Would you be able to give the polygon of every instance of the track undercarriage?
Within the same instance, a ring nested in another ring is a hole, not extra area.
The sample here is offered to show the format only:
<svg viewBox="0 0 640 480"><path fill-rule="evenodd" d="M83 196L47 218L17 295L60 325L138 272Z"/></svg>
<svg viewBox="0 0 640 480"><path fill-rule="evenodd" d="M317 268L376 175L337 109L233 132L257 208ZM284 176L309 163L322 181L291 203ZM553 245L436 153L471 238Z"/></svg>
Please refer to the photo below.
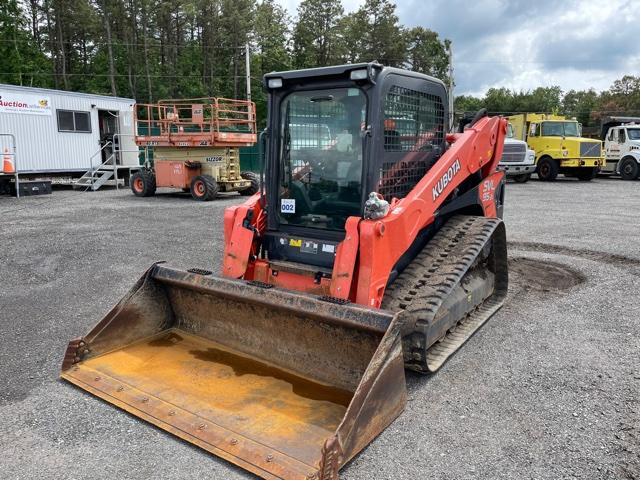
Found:
<svg viewBox="0 0 640 480"><path fill-rule="evenodd" d="M393 312L403 312L403 348L406 368L426 373L437 371L448 358L481 327L502 304L506 296L508 280L507 273L505 232L504 225L500 220L473 216L455 216L446 223L413 261L386 291L382 307Z"/></svg>

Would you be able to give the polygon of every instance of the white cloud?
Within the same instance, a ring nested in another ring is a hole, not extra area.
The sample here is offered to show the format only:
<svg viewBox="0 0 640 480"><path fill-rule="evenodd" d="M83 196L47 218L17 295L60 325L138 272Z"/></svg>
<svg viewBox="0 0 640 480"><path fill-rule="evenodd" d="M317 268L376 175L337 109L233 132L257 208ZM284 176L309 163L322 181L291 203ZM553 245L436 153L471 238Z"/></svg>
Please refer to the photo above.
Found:
<svg viewBox="0 0 640 480"><path fill-rule="evenodd" d="M408 26L418 25L434 30L442 37L453 40L456 93L482 95L490 87L504 87L516 90L528 90L541 86L559 85L563 90L594 88L598 90L607 89L614 81L626 74L640 74L640 42L638 38L640 11L637 0L609 0L605 3L597 0L567 0L560 2L553 0L432 0L396 0L397 10L401 23ZM280 0L293 16L301 0ZM346 12L355 10L365 0L343 0Z"/></svg>
<svg viewBox="0 0 640 480"><path fill-rule="evenodd" d="M628 73L639 73L640 69L637 58L640 53L640 42L632 40L637 34L637 21L633 21L634 15L621 16L619 12L632 12L636 9L626 0L610 0L606 5L596 0L574 0L562 2L540 0L536 2L488 0L477 1L470 8L464 0L432 0L428 3L432 9L422 9L423 16L410 15L408 22L406 12L417 11L411 7L423 2L416 0L405 0L397 3L401 20L410 24L419 24L436 31L443 37L452 39L454 47L454 63L457 93L481 95L490 87L504 87L516 90L528 90L541 86L559 85L563 90L594 88L598 90L605 90L617 79Z"/></svg>

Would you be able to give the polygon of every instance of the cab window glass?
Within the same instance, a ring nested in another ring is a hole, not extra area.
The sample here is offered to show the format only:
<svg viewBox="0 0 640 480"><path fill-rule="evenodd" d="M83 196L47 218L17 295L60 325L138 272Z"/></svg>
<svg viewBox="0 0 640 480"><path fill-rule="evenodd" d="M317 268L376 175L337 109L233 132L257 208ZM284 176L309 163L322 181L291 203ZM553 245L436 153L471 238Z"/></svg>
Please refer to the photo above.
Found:
<svg viewBox="0 0 640 480"><path fill-rule="evenodd" d="M363 91L357 88L332 88L321 90L303 91L292 93L282 102L280 133L282 139L280 152L279 191L279 220L281 224L332 230L342 230L348 216L360 215L362 199L362 131L366 121L367 99Z"/></svg>

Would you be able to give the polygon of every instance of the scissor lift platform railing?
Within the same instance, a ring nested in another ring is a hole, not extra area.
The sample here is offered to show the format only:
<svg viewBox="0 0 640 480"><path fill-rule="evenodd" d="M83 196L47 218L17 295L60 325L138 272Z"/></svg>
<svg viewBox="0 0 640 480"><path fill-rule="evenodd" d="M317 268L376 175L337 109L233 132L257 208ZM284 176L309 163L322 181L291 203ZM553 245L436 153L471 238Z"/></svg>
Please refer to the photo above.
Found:
<svg viewBox="0 0 640 480"><path fill-rule="evenodd" d="M257 140L255 104L250 101L221 98L196 98L198 99L163 100L156 104L137 104L135 109L136 121L136 143L140 146L195 147L233 147L254 145Z"/></svg>

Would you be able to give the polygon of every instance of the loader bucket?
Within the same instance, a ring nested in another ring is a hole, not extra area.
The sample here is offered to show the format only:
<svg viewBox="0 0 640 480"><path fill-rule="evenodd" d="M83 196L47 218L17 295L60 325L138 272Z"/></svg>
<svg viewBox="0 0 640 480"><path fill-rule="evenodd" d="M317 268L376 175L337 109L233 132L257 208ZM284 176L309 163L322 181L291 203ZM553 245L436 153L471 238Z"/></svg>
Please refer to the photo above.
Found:
<svg viewBox="0 0 640 480"><path fill-rule="evenodd" d="M70 342L62 367L62 378L132 414L266 479L337 480L338 470L398 416L407 402L399 320L388 313L274 288L264 285L181 271L155 264L88 335Z"/></svg>

